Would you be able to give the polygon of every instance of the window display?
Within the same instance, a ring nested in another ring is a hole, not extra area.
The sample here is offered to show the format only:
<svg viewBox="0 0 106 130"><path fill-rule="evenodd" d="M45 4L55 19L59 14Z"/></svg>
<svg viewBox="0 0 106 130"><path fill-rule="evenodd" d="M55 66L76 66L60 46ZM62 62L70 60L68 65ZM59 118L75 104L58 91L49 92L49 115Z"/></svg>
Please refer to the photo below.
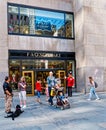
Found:
<svg viewBox="0 0 106 130"><path fill-rule="evenodd" d="M29 9L27 8L20 8L20 33L23 34L29 34L29 15L28 17L29 13Z"/></svg>
<svg viewBox="0 0 106 130"><path fill-rule="evenodd" d="M18 83L20 79L21 75L20 68L20 61L18 60L11 60L9 63L9 72L10 80L10 84L13 90L17 90L18 88Z"/></svg>
<svg viewBox="0 0 106 130"><path fill-rule="evenodd" d="M8 11L9 9L8 20L8 32L11 33L19 33L19 18L18 11L18 7L12 6L7 7L9 8Z"/></svg>
<svg viewBox="0 0 106 130"><path fill-rule="evenodd" d="M65 16L66 18L65 25L66 37L68 38L73 37L73 32L72 34L73 30L73 16L69 14L66 14Z"/></svg>
<svg viewBox="0 0 106 130"><path fill-rule="evenodd" d="M39 35L50 36L59 37L63 37L65 36L64 25L64 15L63 13L59 13L50 11L36 10L35 11L35 15L36 13L35 20L35 34Z"/></svg>
<svg viewBox="0 0 106 130"><path fill-rule="evenodd" d="M11 34L17 34L30 35L50 37L65 38L74 38L74 26L73 22L74 16L73 18L73 13L69 12L67 14L67 12L51 10L44 9L40 8L36 8L32 7L18 5L12 4L8 4L8 33Z"/></svg>

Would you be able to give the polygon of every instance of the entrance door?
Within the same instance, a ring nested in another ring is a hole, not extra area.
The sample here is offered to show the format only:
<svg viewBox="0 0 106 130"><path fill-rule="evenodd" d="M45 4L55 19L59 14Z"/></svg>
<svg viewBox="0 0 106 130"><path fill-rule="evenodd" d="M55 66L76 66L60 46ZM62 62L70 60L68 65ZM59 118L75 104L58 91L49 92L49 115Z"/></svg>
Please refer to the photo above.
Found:
<svg viewBox="0 0 106 130"><path fill-rule="evenodd" d="M27 95L29 96L33 96L34 94L34 72L32 71L23 71L22 74L25 78L26 80L27 85L26 90Z"/></svg>
<svg viewBox="0 0 106 130"><path fill-rule="evenodd" d="M56 70L58 71L53 71L54 73L55 78L59 78L61 81L61 87L64 87L64 91L66 92L66 81L64 77L66 76L65 70ZM45 88L43 90L42 88L43 94L45 89L46 84L45 86L47 80L48 74L49 76L49 71L38 71L40 72L36 72L36 76L34 77L39 78L40 78L42 82L42 86Z"/></svg>

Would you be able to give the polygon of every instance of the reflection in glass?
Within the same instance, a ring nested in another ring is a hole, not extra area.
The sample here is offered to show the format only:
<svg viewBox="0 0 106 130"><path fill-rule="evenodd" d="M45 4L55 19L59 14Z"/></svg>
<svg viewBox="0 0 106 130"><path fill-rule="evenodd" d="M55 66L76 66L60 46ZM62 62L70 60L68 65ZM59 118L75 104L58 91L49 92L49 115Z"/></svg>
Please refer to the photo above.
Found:
<svg viewBox="0 0 106 130"><path fill-rule="evenodd" d="M18 11L18 7L13 6L9 6L8 8L9 12L8 17L8 32L11 33L19 33L19 18Z"/></svg>
<svg viewBox="0 0 106 130"><path fill-rule="evenodd" d="M73 15L72 13L60 12L46 10L27 7L24 6L24 7L14 5L8 5L8 32L10 33L14 33L27 35L28 34L32 35L47 36L53 37L66 38L74 38L74 37L73 30L74 32L73 25Z"/></svg>
<svg viewBox="0 0 106 130"><path fill-rule="evenodd" d="M66 37L69 38L73 37L73 16L71 14L67 14L65 15L66 17L65 25Z"/></svg>
<svg viewBox="0 0 106 130"><path fill-rule="evenodd" d="M26 93L29 95L34 95L34 72L32 71L23 71L22 74L25 78L27 84L26 89Z"/></svg>
<svg viewBox="0 0 106 130"><path fill-rule="evenodd" d="M29 15L28 17L29 13L29 9L27 8L20 8L20 33L23 34L29 34Z"/></svg>
<svg viewBox="0 0 106 130"><path fill-rule="evenodd" d="M67 61L67 72L72 71L73 74L73 76L75 72L74 71L75 67L74 69L75 64L74 66L74 61Z"/></svg>
<svg viewBox="0 0 106 130"><path fill-rule="evenodd" d="M19 89L18 88L18 83L21 75L20 70L20 61L18 60L10 60L9 63L9 74L10 80L10 84L13 90Z"/></svg>
<svg viewBox="0 0 106 130"><path fill-rule="evenodd" d="M62 13L53 12L49 11L37 10L35 10L35 34L39 35L52 36L59 36L64 37L65 33L64 35L64 14Z"/></svg>
<svg viewBox="0 0 106 130"><path fill-rule="evenodd" d="M34 34L35 36L35 10L33 9L29 9L29 28L30 34Z"/></svg>
<svg viewBox="0 0 106 130"><path fill-rule="evenodd" d="M34 60L22 60L22 68L23 70L28 69L33 69L34 67Z"/></svg>
<svg viewBox="0 0 106 130"><path fill-rule="evenodd" d="M62 61L57 60L59 61L55 60L50 61L52 60L22 60L22 68L23 70L28 69L64 69L65 67L65 62L61 60Z"/></svg>

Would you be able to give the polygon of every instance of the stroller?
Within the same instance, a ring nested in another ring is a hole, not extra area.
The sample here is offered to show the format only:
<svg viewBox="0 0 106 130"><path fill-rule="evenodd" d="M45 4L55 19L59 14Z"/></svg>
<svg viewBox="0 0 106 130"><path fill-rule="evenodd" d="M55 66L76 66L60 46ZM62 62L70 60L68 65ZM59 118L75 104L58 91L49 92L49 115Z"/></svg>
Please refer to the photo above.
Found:
<svg viewBox="0 0 106 130"><path fill-rule="evenodd" d="M56 109L58 107L62 108L60 109L63 110L67 108L70 108L70 103L67 97L64 96L64 89L65 88L61 87L60 88L56 90Z"/></svg>

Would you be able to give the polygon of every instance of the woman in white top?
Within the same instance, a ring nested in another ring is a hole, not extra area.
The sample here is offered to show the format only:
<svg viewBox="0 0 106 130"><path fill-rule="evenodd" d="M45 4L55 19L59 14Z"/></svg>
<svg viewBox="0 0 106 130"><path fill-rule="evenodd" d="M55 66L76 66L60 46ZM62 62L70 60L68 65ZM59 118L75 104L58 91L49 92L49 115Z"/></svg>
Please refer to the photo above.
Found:
<svg viewBox="0 0 106 130"><path fill-rule="evenodd" d="M18 84L19 93L20 105L21 107L26 108L26 86L25 77L22 76L20 82Z"/></svg>

